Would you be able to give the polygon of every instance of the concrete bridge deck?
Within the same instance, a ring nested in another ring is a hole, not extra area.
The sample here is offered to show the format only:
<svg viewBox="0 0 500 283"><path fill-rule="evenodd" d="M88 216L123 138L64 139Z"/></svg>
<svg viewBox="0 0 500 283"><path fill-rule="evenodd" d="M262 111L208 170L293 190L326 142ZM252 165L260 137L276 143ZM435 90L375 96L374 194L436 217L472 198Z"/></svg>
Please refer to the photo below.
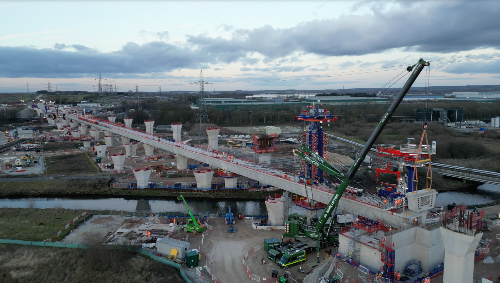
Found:
<svg viewBox="0 0 500 283"><path fill-rule="evenodd" d="M159 139L151 134L128 128L117 126L109 121L68 114L69 118L77 120L81 123L94 127L102 131L107 131L122 136L189 158L208 164L213 167L217 167L282 189L298 195L305 196L313 200L324 203L328 203L334 194L334 190L322 185L305 186L304 182L299 184L297 176L290 176L284 177L284 173L278 170L269 170L252 163L236 159L229 160L226 156L219 156L219 154L207 151L177 142L168 141L164 139ZM367 202L362 202L353 197L351 198L344 196L339 204L339 208L346 212L364 216L373 219L382 219L388 224L396 227L400 227L405 223L411 223L410 220L416 217L421 217L425 218L426 213L420 212L407 211L401 214L392 214L388 211Z"/></svg>

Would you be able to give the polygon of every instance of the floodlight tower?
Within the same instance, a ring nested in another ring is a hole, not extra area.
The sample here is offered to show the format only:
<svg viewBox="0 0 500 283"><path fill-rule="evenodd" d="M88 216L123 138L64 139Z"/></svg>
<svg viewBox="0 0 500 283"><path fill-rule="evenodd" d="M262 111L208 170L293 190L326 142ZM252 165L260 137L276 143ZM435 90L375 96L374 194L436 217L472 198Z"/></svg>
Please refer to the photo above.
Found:
<svg viewBox="0 0 500 283"><path fill-rule="evenodd" d="M316 104L311 106L307 106L308 110L305 110L295 118L300 121L308 121L309 123L308 131L302 136L301 142L306 145L320 156L327 160L329 159L325 155L325 149L328 145L327 137L324 136L322 128L322 123L336 122L338 118L333 116L328 110L320 109ZM323 183L325 181L323 171L318 167L302 161L302 169L304 173L304 178L313 180L319 183Z"/></svg>

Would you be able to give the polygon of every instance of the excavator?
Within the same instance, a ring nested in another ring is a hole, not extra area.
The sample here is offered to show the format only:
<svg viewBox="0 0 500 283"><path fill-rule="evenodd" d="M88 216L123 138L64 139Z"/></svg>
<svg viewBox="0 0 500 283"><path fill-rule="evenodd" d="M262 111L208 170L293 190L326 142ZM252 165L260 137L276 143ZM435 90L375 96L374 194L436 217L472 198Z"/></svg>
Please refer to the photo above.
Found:
<svg viewBox="0 0 500 283"><path fill-rule="evenodd" d="M187 223L180 228L185 232L200 233L206 228L201 226L200 226L193 215L186 202L183 196L181 194L178 198L178 200L182 200L184 203L184 204L190 215L190 219L187 219Z"/></svg>
<svg viewBox="0 0 500 283"><path fill-rule="evenodd" d="M407 67L407 71L412 73L399 93L383 116L359 154L353 165L345 175L321 157L315 153L306 146L302 146L301 150L293 149L295 154L309 163L320 168L338 180L342 180L320 218L318 220L315 225L309 225L304 219L293 214L290 217L289 221L285 221L285 237L303 237L308 238L317 242L317 260L319 263L319 253L320 247L324 247L332 243L335 239L335 235L330 235L330 229L331 225L325 230L325 225L337 206L344 192L347 188L373 145L390 119L408 91L419 75L425 66L430 66L429 62L420 59L417 63L412 66ZM283 267L288 266L291 260L295 263L305 261L305 255L295 249L292 253L284 253L278 262L278 266ZM336 237L338 247L338 234Z"/></svg>

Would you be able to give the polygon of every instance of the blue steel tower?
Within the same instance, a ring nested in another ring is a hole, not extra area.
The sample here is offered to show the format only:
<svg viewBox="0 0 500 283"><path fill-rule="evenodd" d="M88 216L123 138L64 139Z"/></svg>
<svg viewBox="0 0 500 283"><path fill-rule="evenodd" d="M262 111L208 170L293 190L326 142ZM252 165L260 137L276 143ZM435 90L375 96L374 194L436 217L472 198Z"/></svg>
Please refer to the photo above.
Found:
<svg viewBox="0 0 500 283"><path fill-rule="evenodd" d="M308 131L302 137L302 143L306 145L320 156L328 160L328 159L324 154L326 150L324 149L328 146L328 142L324 134L322 128L322 123L327 122L334 122L338 120L338 118L333 116L328 110L322 109L315 105L307 106L310 110L304 110L300 115L296 116L297 120L309 122ZM304 173L303 177L318 183L324 183L324 175L321 169L313 165L303 162L302 165L302 170Z"/></svg>

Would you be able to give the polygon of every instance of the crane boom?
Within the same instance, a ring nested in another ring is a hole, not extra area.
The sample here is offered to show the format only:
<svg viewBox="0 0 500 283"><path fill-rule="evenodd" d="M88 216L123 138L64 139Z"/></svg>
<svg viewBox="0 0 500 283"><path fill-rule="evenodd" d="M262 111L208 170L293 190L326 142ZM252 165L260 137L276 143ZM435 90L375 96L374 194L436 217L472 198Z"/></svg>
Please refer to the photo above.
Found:
<svg viewBox="0 0 500 283"><path fill-rule="evenodd" d="M309 163L320 168L329 174L336 177L342 180L344 176L334 167L325 160L320 156L311 151L309 155L304 152L308 152L306 150L302 151L295 149L294 148L294 153L305 160Z"/></svg>
<svg viewBox="0 0 500 283"><path fill-rule="evenodd" d="M188 206L183 196L181 194L178 198L178 200L182 200L183 201L185 206L189 213L194 225L195 225L196 228L199 228L199 226L196 220Z"/></svg>
<svg viewBox="0 0 500 283"><path fill-rule="evenodd" d="M316 232L323 235L323 229L328 219L331 215L336 207L337 207L343 193L346 189L368 153L385 126L403 99L406 94L425 66L429 66L429 62L420 59L417 64L408 67L407 70L409 72L413 71L398 95L388 109L380 121L361 151L358 157L345 176L342 182L338 187L334 195L327 206L324 212L321 216L316 225ZM309 162L307 158L305 160Z"/></svg>

